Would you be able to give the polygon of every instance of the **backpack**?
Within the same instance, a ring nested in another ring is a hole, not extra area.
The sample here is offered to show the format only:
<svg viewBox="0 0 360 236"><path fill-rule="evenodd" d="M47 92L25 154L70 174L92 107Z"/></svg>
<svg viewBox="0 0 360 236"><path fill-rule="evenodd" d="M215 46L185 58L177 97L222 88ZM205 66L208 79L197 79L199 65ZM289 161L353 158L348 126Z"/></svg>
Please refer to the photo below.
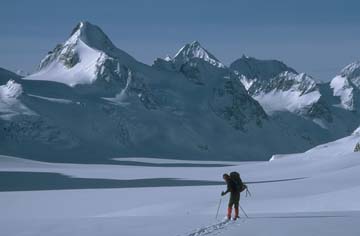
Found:
<svg viewBox="0 0 360 236"><path fill-rule="evenodd" d="M233 182L235 184L236 188L237 191L242 192L247 189L247 187L242 181L240 177L240 174L237 172L231 172L230 174L230 178Z"/></svg>

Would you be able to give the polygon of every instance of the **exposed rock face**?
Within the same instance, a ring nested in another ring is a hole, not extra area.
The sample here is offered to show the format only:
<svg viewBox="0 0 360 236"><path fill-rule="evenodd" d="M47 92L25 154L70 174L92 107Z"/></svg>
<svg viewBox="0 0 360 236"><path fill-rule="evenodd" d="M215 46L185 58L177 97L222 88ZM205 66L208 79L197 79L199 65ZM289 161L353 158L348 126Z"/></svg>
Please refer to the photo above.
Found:
<svg viewBox="0 0 360 236"><path fill-rule="evenodd" d="M360 152L360 143L357 143L354 149L354 152Z"/></svg>
<svg viewBox="0 0 360 236"><path fill-rule="evenodd" d="M267 80L276 76L283 72L290 72L296 74L298 73L292 68L280 61L274 60L260 60L255 58L243 56L239 59L235 60L230 66L230 70L231 69L244 76L250 80Z"/></svg>

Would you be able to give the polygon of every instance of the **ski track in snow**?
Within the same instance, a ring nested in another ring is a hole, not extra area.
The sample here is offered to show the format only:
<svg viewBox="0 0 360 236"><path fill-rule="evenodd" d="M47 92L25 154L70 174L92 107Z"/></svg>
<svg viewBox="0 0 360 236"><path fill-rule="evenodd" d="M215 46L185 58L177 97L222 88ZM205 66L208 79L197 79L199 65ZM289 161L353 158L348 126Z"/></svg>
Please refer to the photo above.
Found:
<svg viewBox="0 0 360 236"><path fill-rule="evenodd" d="M235 221L231 220L226 220L209 226L206 226L199 229L197 229L189 234L183 235L186 236L199 236L208 235L216 233L218 233L218 231L222 230L229 225L231 225L235 223Z"/></svg>
<svg viewBox="0 0 360 236"><path fill-rule="evenodd" d="M322 214L320 212L316 214L295 214L297 213L292 214L280 215L276 214L272 215L255 215L247 217L244 216L239 218L237 221L229 220L224 220L218 223L196 229L190 233L185 234L180 236L194 236L213 235L217 235L222 233L231 227L236 227L241 226L241 224L248 220L275 219L295 219L328 218L346 218L351 216L342 213L326 214Z"/></svg>

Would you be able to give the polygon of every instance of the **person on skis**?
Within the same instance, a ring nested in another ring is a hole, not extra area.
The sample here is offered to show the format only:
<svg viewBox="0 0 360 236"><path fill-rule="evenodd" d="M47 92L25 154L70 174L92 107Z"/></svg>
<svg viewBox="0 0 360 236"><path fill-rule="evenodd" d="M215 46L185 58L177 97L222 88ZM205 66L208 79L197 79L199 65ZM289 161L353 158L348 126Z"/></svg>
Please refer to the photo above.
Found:
<svg viewBox="0 0 360 236"><path fill-rule="evenodd" d="M228 193L230 193L230 196L228 205L227 216L228 220L231 220L232 208L234 205L235 215L233 219L233 220L237 220L235 219L239 218L239 208L240 194L241 190L237 185L237 184L227 173L223 174L223 178L227 185L227 187L226 191L222 191L221 196L223 196L227 194Z"/></svg>

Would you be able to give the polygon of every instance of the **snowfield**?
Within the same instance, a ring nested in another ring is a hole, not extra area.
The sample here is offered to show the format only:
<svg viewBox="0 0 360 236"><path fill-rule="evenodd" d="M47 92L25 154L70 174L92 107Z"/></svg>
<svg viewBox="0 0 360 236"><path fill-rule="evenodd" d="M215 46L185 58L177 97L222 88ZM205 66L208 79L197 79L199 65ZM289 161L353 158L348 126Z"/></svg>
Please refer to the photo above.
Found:
<svg viewBox="0 0 360 236"><path fill-rule="evenodd" d="M318 102L322 94L318 90L315 80L304 73L296 74L288 72L280 73L278 78L274 78L272 82L266 82L271 84L264 87L273 86L272 83L279 84L280 88L276 87L270 91L256 91L253 96L263 107L267 114L272 114L277 111L287 111L295 113L300 112ZM295 83L289 88L281 88L285 82L289 83Z"/></svg>
<svg viewBox="0 0 360 236"><path fill-rule="evenodd" d="M348 80L344 77L340 76L336 76L331 82L330 85L333 90L334 96L339 96L341 101L341 106L349 110L353 110L353 101L352 103L353 97L353 92L354 88L350 86Z"/></svg>
<svg viewBox="0 0 360 236"><path fill-rule="evenodd" d="M356 143L360 141L359 131L350 136L333 142L318 146L304 153L289 155L275 155L270 162L241 163L176 161L140 158L117 159L119 164L110 165L47 163L6 156L0 156L0 225L3 235L129 235L310 235L359 235L360 209L360 184L358 180L360 171L360 153L353 151ZM228 196L223 197L218 220L215 216L220 197L220 193L225 187L221 180L222 173L237 170L248 184L252 197L242 194L241 205L248 215L247 219L241 211L241 219L235 222L223 222ZM216 164L220 166L208 166Z"/></svg>
<svg viewBox="0 0 360 236"><path fill-rule="evenodd" d="M22 86L14 81L13 80L9 80L5 85L1 85L0 88L0 119L9 120L10 120L13 116L21 114L30 115L36 115L36 113L32 111L27 107L23 104L21 102L18 98L22 95L23 91Z"/></svg>
<svg viewBox="0 0 360 236"><path fill-rule="evenodd" d="M320 96L321 96L319 92L315 91L308 94L302 96L300 92L296 91L292 91L280 92L274 90L266 94L264 93L258 95L254 97L263 107L267 114L271 114L277 111L287 111L294 112L299 111L305 107L310 106L319 100Z"/></svg>
<svg viewBox="0 0 360 236"><path fill-rule="evenodd" d="M82 57L78 59L82 62L69 69L65 66L59 63L54 62L49 65L43 70L24 78L32 80L48 80L67 84L70 86L74 86L77 84L89 84L96 80L95 72L97 62L101 56L101 52L97 52L97 51L89 47L80 40L76 43L75 52Z"/></svg>

